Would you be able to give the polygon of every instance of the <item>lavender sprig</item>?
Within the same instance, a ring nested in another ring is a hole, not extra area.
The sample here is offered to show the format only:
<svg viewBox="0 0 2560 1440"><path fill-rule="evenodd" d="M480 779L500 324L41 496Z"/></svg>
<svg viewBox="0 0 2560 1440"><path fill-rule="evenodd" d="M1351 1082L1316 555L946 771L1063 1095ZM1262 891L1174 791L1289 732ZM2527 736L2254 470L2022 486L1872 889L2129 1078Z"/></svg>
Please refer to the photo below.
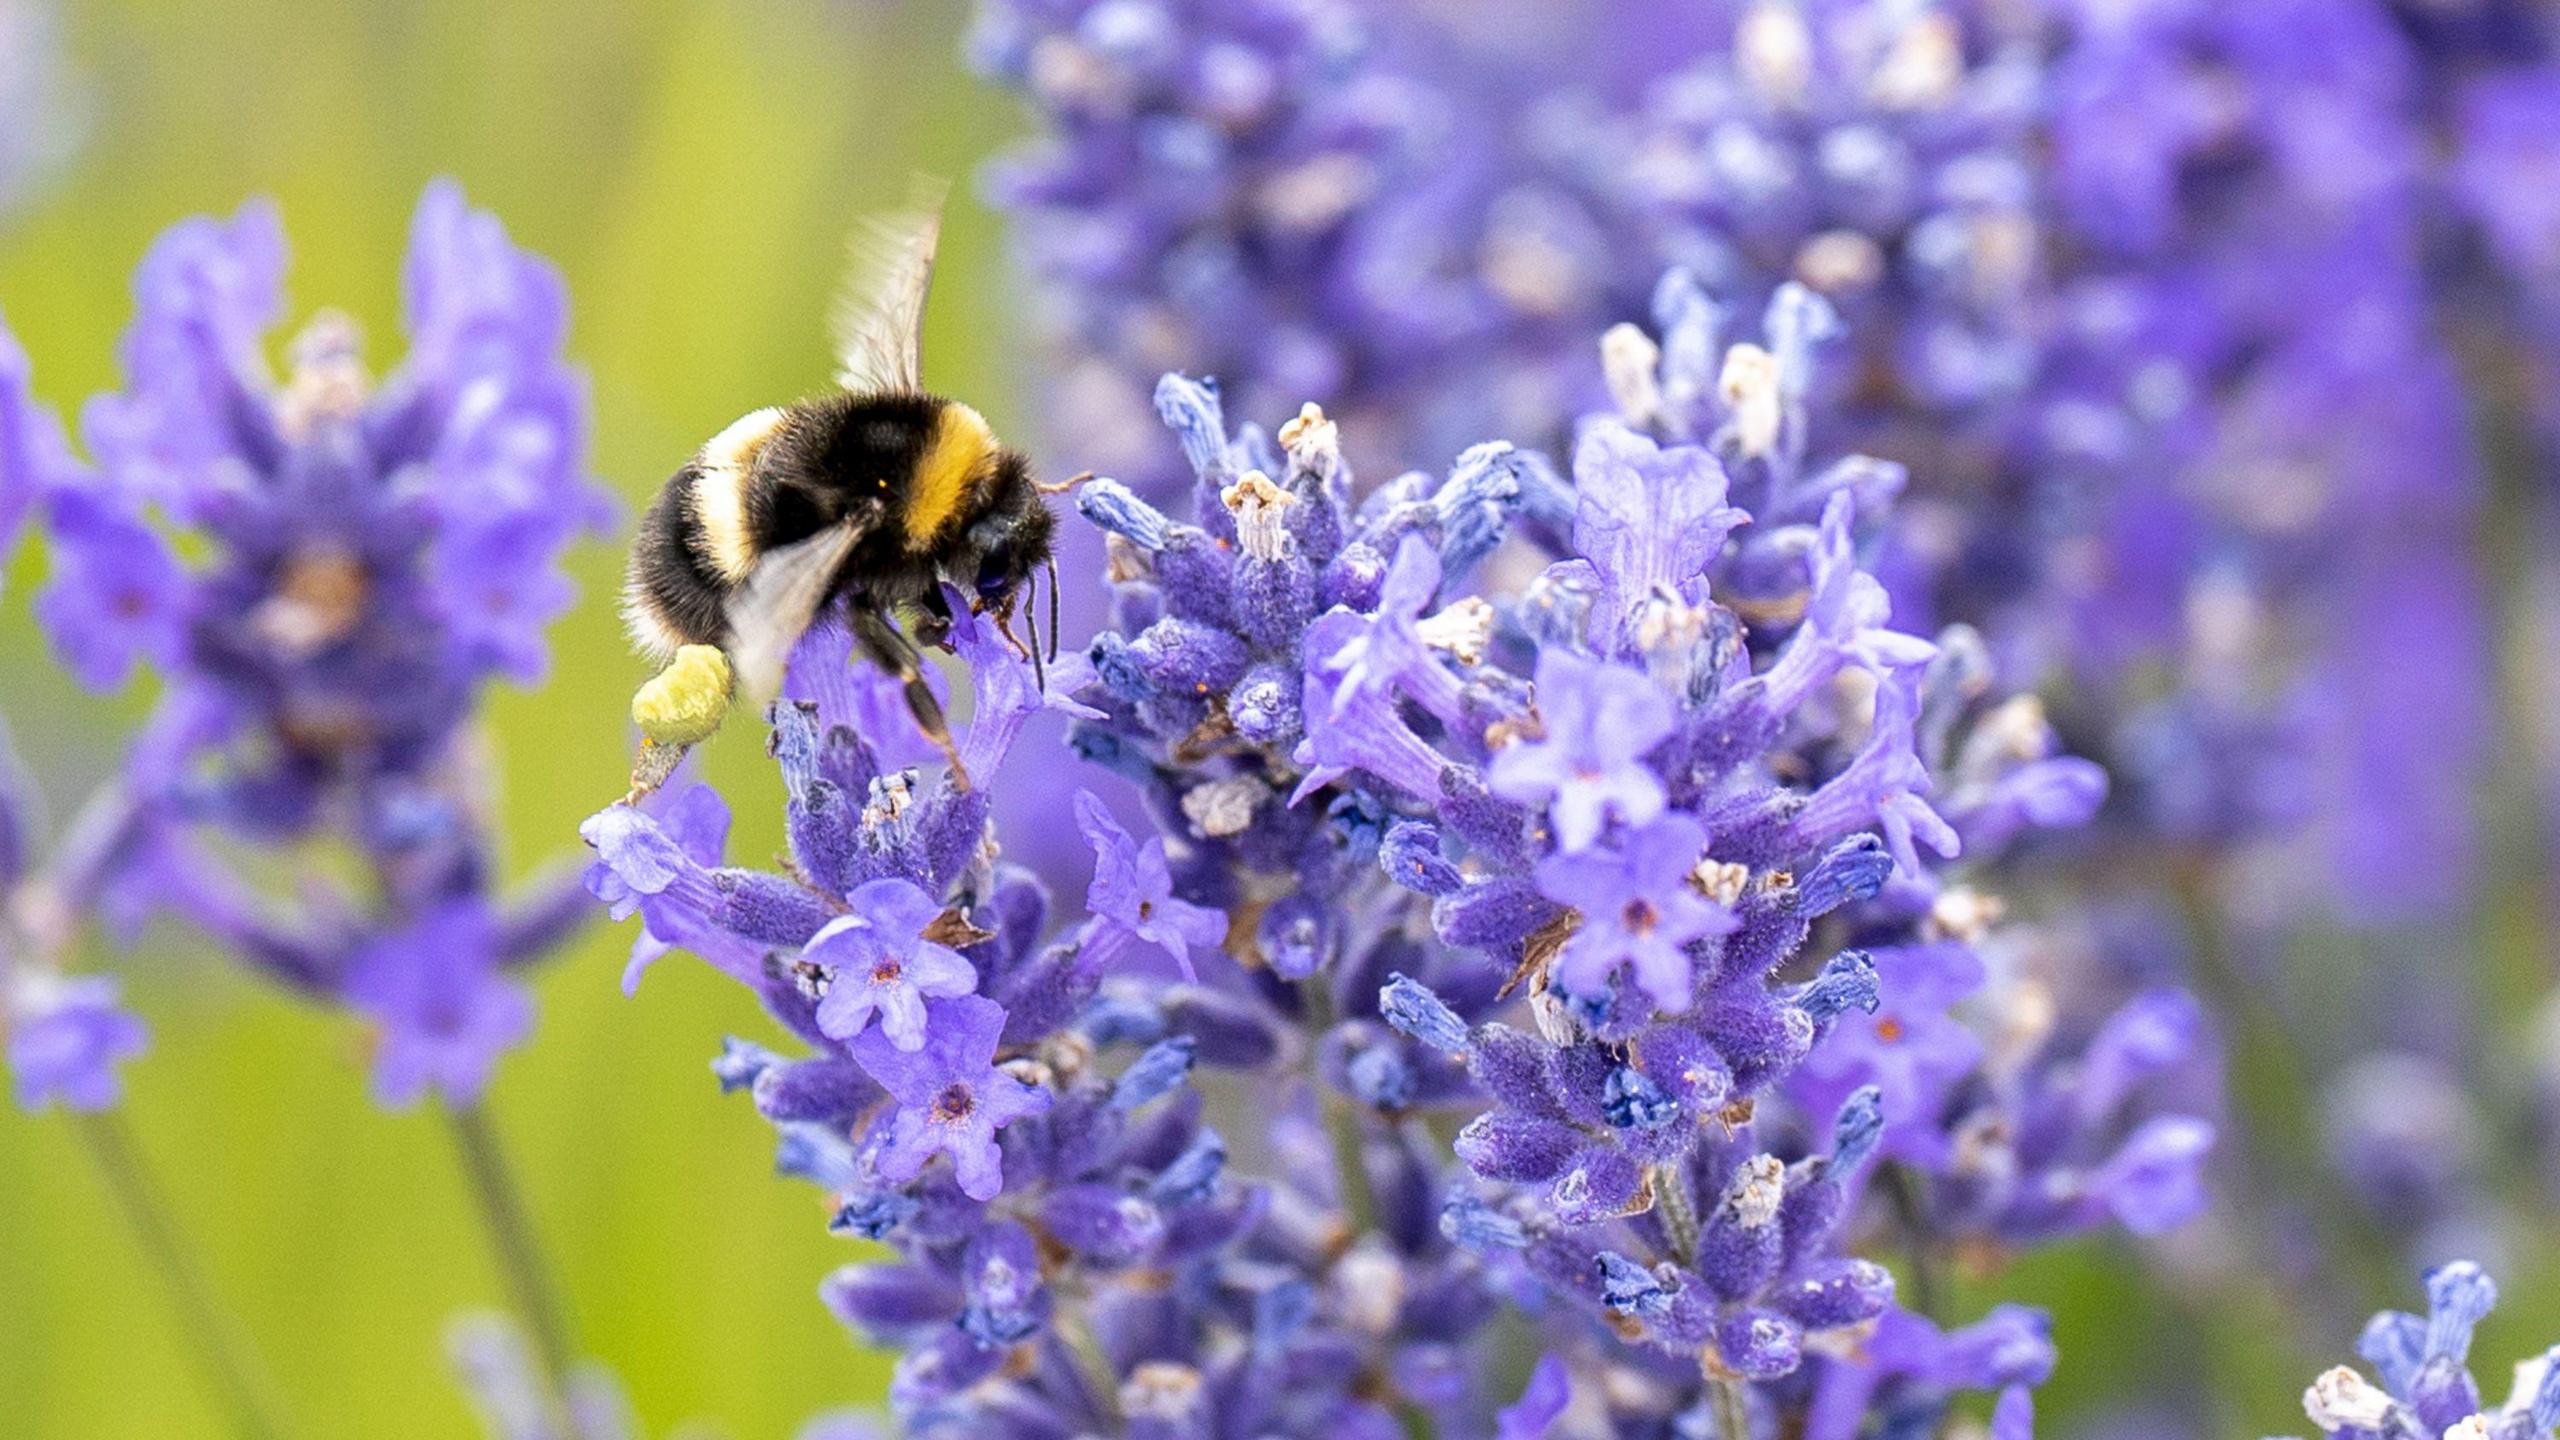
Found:
<svg viewBox="0 0 2560 1440"><path fill-rule="evenodd" d="M2496 1305L2497 1288L2476 1263L2456 1261L2425 1274L2426 1315L2386 1311L2375 1316L2359 1341L2358 1352L2374 1374L2341 1365L2321 1374L2303 1395L2304 1411L2322 1434L2352 1440L2408 1440L2441 1436L2449 1440L2528 1440L2549 1435L2560 1422L2560 1345L2516 1365L2513 1393L2503 1402L2488 1405L2467 1364L2474 1326Z"/></svg>
<svg viewBox="0 0 2560 1440"><path fill-rule="evenodd" d="M2191 1214L2209 1125L2185 1117L2127 1131L2130 1103L2156 1075L2192 1064L2193 1009L2163 995L2094 1042L2008 1075L1976 1044L1907 1062L1888 1025L1845 1038L1884 1002L1879 954L1965 955L1997 918L1984 867L2026 830L2085 821L2104 778L2056 748L2033 705L2001 704L1963 632L1936 643L1891 628L1892 599L1860 560L1901 479L1874 461L1808 466L1810 335L1834 323L1818 298L1790 289L1772 307L1768 379L1778 421L1701 426L1711 445L1668 442L1609 415L1585 423L1570 480L1506 444L1471 448L1442 479L1406 474L1358 501L1337 427L1312 405L1276 434L1228 430L1215 386L1167 376L1157 399L1193 470L1190 522L1107 479L1083 487L1077 508L1110 536L1116 620L1063 675L1075 752L1130 785L1154 832L1145 841L1089 795L1076 816L1097 857L1081 923L1052 924L1043 887L1005 863L980 792L880 759L855 696L883 686L831 624L803 641L771 740L788 791L789 875L724 866L725 807L689 786L590 819L596 896L645 922L636 961L686 947L754 989L812 1057L734 1041L714 1069L782 1130L782 1167L835 1193L839 1229L891 1243L897 1265L840 1272L828 1298L857 1330L904 1350L891 1398L909 1434L1031 1434L1044 1414L1100 1434L1479 1432L1500 1404L1474 1363L1490 1299L1537 1300L1541 1338L1625 1434L1716 1423L1851 1435L1870 1404L1934 1412L1958 1389L2001 1389L2005 1431L2052 1360L2039 1323L2020 1311L1952 1330L1897 1310L1890 1273L1851 1247L1879 1218L1868 1191L1887 1142L1930 1179L1932 1242L2029 1241L2109 1222L2157 1231ZM970 623L954 633L980 702L963 750L983 784L1034 707L1023 664ZM1487 559L1541 534L1570 548L1531 580L1465 593ZM1991 1188L1960 1136L1999 1113L2018 1125L2012 1188ZM1891 989L1909 1031L1946 1027L1971 986L1903 983ZM1232 1071L1257 1101L1233 1117L1277 1165L1236 1174L1220 1133ZM1618 355L1622 386L1676 382L1662 358ZM1980 850L1964 888L1943 867ZM1183 978L1136 963L1159 947ZM1548 1413L1549 1390L1503 1423Z"/></svg>
<svg viewBox="0 0 2560 1440"><path fill-rule="evenodd" d="M125 337L126 385L84 406L85 464L24 392L16 365L0 365L0 492L30 496L46 527L52 570L34 605L67 669L93 689L120 687L145 662L162 670L166 690L133 747L122 783L140 812L108 870L125 906L171 908L284 988L361 1013L383 1029L375 1091L384 1104L403 1105L430 1091L464 1104L480 1096L497 1057L530 1033L530 1004L509 974L551 950L578 921L569 877L501 898L471 715L488 681L537 679L546 661L541 631L571 599L558 554L607 512L583 474L584 386L560 355L566 320L558 277L442 183L421 202L403 282L410 355L377 385L364 371L351 323L324 313L296 338L283 382L267 374L262 337L282 309L283 232L270 207L175 226L147 256L136 278L137 318ZM289 903L249 886L233 855L326 842L351 846L366 873L358 890L313 882ZM178 534L200 544L203 562L181 560Z"/></svg>
<svg viewBox="0 0 2560 1440"><path fill-rule="evenodd" d="M490 681L538 679L548 659L542 631L572 600L560 552L610 513L584 473L584 382L564 358L566 300L557 274L441 181L422 197L401 282L408 355L377 383L365 369L352 322L323 312L296 337L281 381L266 366L266 333L283 311L284 234L271 205L176 225L149 251L135 277L137 315L123 340L124 386L82 407L83 460L30 397L17 345L0 334L0 521L30 502L46 528L51 573L34 606L66 669L91 689L117 689L148 663L165 685L111 792L117 823L85 852L102 906L131 922L157 908L175 912L261 976L303 997L360 1014L380 1030L373 1093L387 1107L441 1099L548 1371L563 1396L572 1345L480 1103L498 1059L530 1035L532 1004L512 973L555 950L585 918L577 877L561 873L504 897L487 812L492 791L472 716ZM250 882L249 865L299 859L304 881L289 899ZM59 1070L68 1058L30 1045L69 1030L19 1026L12 1048ZM333 884L312 858L351 856L357 880ZM117 1033L90 1025L87 1051L112 1050Z"/></svg>

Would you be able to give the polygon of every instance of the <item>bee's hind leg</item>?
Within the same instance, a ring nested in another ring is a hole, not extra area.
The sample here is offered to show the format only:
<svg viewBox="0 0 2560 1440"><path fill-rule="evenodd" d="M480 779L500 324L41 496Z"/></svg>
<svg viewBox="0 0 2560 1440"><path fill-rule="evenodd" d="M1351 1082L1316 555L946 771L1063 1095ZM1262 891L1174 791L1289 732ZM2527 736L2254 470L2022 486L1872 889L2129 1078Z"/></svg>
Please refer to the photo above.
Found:
<svg viewBox="0 0 2560 1440"><path fill-rule="evenodd" d="M956 785L964 791L974 787L951 735L944 709L924 678L920 653L883 612L855 605L850 618L851 632L866 654L902 682L904 697L921 730L944 754Z"/></svg>

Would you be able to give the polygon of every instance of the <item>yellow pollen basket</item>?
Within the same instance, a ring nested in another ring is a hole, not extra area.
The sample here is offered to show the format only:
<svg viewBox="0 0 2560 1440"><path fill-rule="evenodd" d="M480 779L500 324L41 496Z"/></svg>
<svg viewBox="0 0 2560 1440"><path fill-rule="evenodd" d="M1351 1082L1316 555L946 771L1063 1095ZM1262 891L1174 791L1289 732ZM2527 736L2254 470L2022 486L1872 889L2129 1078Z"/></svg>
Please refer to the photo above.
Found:
<svg viewBox="0 0 2560 1440"><path fill-rule="evenodd" d="M729 707L734 674L727 657L718 647L692 643L678 648L664 671L638 689L632 703L632 718L647 739L661 746L690 746L706 740L719 729Z"/></svg>

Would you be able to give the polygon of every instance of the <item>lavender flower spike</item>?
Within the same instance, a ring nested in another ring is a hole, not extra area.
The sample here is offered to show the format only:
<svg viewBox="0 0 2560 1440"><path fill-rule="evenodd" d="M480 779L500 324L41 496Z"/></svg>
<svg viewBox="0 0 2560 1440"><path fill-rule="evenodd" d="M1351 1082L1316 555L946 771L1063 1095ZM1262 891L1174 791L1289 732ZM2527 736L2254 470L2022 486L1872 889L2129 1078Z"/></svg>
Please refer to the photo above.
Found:
<svg viewBox="0 0 2560 1440"><path fill-rule="evenodd" d="M2303 1394L2304 1412L2322 1434L2349 1440L2394 1440L2401 1436L2442 1436L2449 1440L2542 1440L2560 1423L2560 1344L2517 1366L2514 1390L2502 1403L2487 1407L2467 1364L2473 1329L2496 1303L2496 1287L2475 1263L2456 1261L2429 1271L2424 1279L2429 1309L2425 1316L2386 1311L2372 1318L2357 1347L2375 1377L2344 1364L2321 1374Z"/></svg>
<svg viewBox="0 0 2560 1440"><path fill-rule="evenodd" d="M269 980L364 1014L382 1028L373 1089L389 1105L433 1091L466 1103L485 1086L495 1059L530 1033L531 1005L511 972L556 948L584 917L574 876L548 876L517 896L499 895L473 716L492 681L538 679L548 656L543 630L572 600L561 553L611 512L586 475L584 381L562 356L568 321L560 277L445 181L421 195L401 279L407 354L376 379L351 321L323 311L289 344L289 373L269 373L269 330L284 314L285 232L270 204L174 225L138 267L121 387L81 407L84 464L26 399L15 342L0 334L0 497L30 497L47 533L50 575L34 606L67 670L90 688L115 689L146 664L161 671L162 694L119 779L135 810L128 842L102 850L100 883L134 907L172 909ZM343 891L318 878L288 898L252 885L228 857L316 840L347 846L364 877Z"/></svg>

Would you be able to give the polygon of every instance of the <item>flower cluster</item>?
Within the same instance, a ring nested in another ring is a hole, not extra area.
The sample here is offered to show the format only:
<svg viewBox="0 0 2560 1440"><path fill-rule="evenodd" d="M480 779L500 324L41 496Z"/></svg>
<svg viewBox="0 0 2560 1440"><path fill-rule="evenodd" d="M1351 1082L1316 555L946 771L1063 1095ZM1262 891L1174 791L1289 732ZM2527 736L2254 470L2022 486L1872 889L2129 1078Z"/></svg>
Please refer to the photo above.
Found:
<svg viewBox="0 0 2560 1440"><path fill-rule="evenodd" d="M2538 54L2522 17L2398 17L2383 0L2111 4L1726 0L1673 17L1643 0L1561 7L1527 86L1500 63L1523 21L1416 4L1236 12L1153 0L987 1L975 56L1030 101L1046 133L992 173L1068 353L1050 397L1084 436L1125 433L1138 388L1169 363L1213 372L1253 410L1311 394L1392 456L1442 455L1487 432L1547 444L1597 397L1602 377L1578 337L1642 313L1655 276L1676 265L1748 308L1795 280L1827 296L1853 323L1855 350L1822 400L1846 443L1909 465L1918 478L1878 564L1906 618L1980 627L2012 680L2044 688L2123 780L2126 841L2223 844L2319 818L2343 882L2323 893L2365 914L2429 913L2453 901L2470 873L2463 808L2485 739L2483 618L2466 554L2474 486L2450 357L2436 335L2427 233L2435 214L2410 24L2446 48ZM2550 150L2534 73L2510 64L2512 102L2482 86L2473 172L2504 251L2548 252L2547 219L2510 177ZM2368 655L2378 636L2432 674L2381 702Z"/></svg>
<svg viewBox="0 0 2560 1440"><path fill-rule="evenodd" d="M2474 1328L2496 1303L2496 1286L2477 1264L2455 1261L2426 1273L2427 1311L2423 1316L2388 1310L2375 1316L2364 1332L2357 1351L2381 1382L2343 1364L2319 1376L2303 1396L2307 1417L2326 1435L2353 1440L2418 1440L2532 1440L2549 1435L2560 1422L2560 1346L2516 1365L2513 1392L2504 1402L2489 1407L2467 1364Z"/></svg>
<svg viewBox="0 0 2560 1440"><path fill-rule="evenodd" d="M635 962L680 945L741 980L814 1052L796 1061L736 1040L714 1068L783 1131L783 1167L829 1187L841 1230L892 1244L898 1264L840 1272L826 1290L839 1315L903 1355L892 1397L910 1434L1040 1434L1052 1414L1091 1434L1394 1434L1406 1419L1477 1434L1510 1396L1487 1391L1490 1300L1533 1315L1552 1364L1498 1423L1667 1436L1718 1423L1846 1438L1872 1413L1939 1414L1959 1390L1995 1389L2011 1434L2053 1358L2038 1316L2008 1309L1954 1330L1897 1306L1890 1272L1852 1247L1882 1212L1868 1192L1888 1167L1918 1188L1923 1247L2026 1242L2117 1221L2148 1234L2193 1214L2208 1124L2146 1107L2148 1082L2191 1061L2200 1019L2182 996L2144 995L2092 1036L1972 1037L1998 905L1980 881L2024 832L2085 822L2105 778L2059 748L2033 702L2001 697L1978 639L1897 631L1887 589L1862 563L1903 476L1865 458L1809 466L1811 344L1839 322L1818 296L1789 286L1772 299L1768 347L1611 335L1610 371L1624 402L1712 391L1719 398L1584 423L1569 477L1501 442L1357 494L1337 426L1312 405L1276 433L1228 429L1215 385L1167 376L1156 399L1193 472L1188 522L1113 479L1084 485L1077 509L1109 537L1114 624L1056 676L1075 754L1126 784L1154 833L1142 843L1102 798L1080 795L1075 817L1096 858L1082 921L1055 928L1040 884L1002 859L982 793L884 753L881 686L831 624L802 642L770 744L789 794L790 874L725 867L726 807L697 785L593 817L591 889L644 926ZM983 782L1041 699L1019 659L971 622L953 633L977 693L964 763ZM1251 1176L1234 1173L1215 1119L1249 1093Z"/></svg>
<svg viewBox="0 0 2560 1440"><path fill-rule="evenodd" d="M584 899L571 876L501 899L471 711L491 679L536 680L546 663L542 630L573 598L557 561L564 546L610 514L582 472L586 425L583 382L561 357L567 317L559 278L445 183L423 197L402 282L409 356L377 385L366 375L351 322L323 312L292 343L288 376L272 378L262 350L283 303L283 231L270 206L182 223L155 244L136 276L137 315L123 342L125 386L82 407L86 462L27 394L23 357L0 335L0 492L41 514L52 572L33 604L67 670L91 689L117 689L147 662L165 683L116 787L130 812L99 864L104 904L127 916L165 905L286 988L360 1011L382 1028L375 1090L389 1104L434 1090L459 1101L476 1097L498 1055L527 1035L531 1003L508 974L550 950L581 921ZM243 861L304 846L337 846L361 862L363 883L342 889L312 875L288 904L247 881Z"/></svg>

